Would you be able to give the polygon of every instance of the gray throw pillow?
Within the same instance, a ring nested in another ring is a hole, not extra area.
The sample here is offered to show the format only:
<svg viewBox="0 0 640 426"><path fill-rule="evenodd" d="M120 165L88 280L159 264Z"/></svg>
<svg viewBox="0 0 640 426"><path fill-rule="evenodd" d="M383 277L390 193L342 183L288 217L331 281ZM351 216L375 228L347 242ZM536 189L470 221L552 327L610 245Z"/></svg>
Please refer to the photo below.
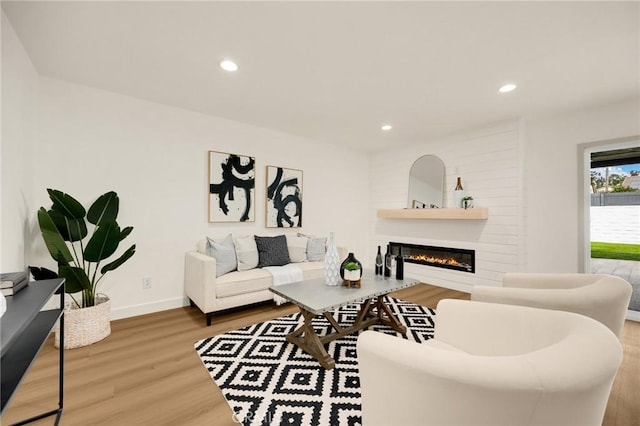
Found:
<svg viewBox="0 0 640 426"><path fill-rule="evenodd" d="M290 259L285 235L278 235L280 236L268 237L255 236L255 240L258 251L259 262L257 267L274 266L281 266L290 263Z"/></svg>
<svg viewBox="0 0 640 426"><path fill-rule="evenodd" d="M326 249L326 238L319 238L309 237L307 244L307 257L308 261L324 261L325 257Z"/></svg>
<svg viewBox="0 0 640 426"><path fill-rule="evenodd" d="M230 233L222 242L217 242L212 239L207 237L206 254L216 259L216 277L217 277L237 269L237 261L234 243Z"/></svg>
<svg viewBox="0 0 640 426"><path fill-rule="evenodd" d="M250 270L257 267L259 262L259 258L255 240L253 235L239 237L235 236L233 237L238 263L238 271L243 271Z"/></svg>

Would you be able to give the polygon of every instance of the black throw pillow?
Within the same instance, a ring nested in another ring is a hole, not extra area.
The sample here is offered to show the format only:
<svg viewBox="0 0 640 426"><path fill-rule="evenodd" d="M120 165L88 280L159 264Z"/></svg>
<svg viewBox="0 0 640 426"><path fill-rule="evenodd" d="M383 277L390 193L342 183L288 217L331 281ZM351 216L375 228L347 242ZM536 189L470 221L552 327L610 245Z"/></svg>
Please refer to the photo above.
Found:
<svg viewBox="0 0 640 426"><path fill-rule="evenodd" d="M259 259L258 267L273 266L281 266L290 263L290 259L285 235L278 235L280 236L268 237L255 236L255 239L258 251Z"/></svg>

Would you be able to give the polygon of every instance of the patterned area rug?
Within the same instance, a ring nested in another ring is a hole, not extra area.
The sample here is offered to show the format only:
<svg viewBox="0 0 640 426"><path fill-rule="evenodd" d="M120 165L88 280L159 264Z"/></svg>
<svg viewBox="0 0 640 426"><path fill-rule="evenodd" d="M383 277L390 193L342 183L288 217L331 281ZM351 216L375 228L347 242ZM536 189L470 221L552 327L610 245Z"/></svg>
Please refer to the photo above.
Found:
<svg viewBox="0 0 640 426"><path fill-rule="evenodd" d="M334 340L325 347L336 362L336 367L328 371L319 365L317 360L286 341L285 336L296 329L303 321L302 315L297 313L196 342L194 346L200 358L236 415L236 421L245 425L361 425L360 385L356 349L357 333ZM390 309L407 329L405 337L386 326L376 325L368 329L420 342L433 337L435 311L431 309L393 298L386 298ZM355 319L360 306L355 304L343 307L333 313L340 326L349 326ZM313 322L314 328L321 337L334 331L324 317L316 317Z"/></svg>

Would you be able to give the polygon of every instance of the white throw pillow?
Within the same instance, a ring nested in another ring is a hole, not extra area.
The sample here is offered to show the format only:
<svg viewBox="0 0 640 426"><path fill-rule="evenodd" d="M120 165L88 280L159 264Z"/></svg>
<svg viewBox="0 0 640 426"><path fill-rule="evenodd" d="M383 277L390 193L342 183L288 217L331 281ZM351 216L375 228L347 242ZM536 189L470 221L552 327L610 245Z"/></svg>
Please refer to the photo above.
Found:
<svg viewBox="0 0 640 426"><path fill-rule="evenodd" d="M259 256L257 246L253 235L240 237L234 236L233 237L238 264L237 271L244 271L256 268L259 262Z"/></svg>
<svg viewBox="0 0 640 426"><path fill-rule="evenodd" d="M290 235L286 235L287 244L289 253L290 260L292 263L305 262L307 259L307 237L302 237Z"/></svg>
<svg viewBox="0 0 640 426"><path fill-rule="evenodd" d="M233 239L230 233L225 239L220 242L207 237L206 254L216 259L216 277L218 277L229 272L236 270L237 266L237 259Z"/></svg>

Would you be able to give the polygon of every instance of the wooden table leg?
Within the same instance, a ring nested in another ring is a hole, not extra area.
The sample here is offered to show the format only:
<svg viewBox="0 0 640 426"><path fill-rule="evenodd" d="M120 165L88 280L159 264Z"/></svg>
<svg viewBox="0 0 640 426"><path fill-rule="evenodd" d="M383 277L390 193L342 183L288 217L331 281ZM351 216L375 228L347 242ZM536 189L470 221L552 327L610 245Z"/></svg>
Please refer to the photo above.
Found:
<svg viewBox="0 0 640 426"><path fill-rule="evenodd" d="M404 334L406 333L406 327L398 322L397 318L393 314L384 302L384 296L379 296L376 302L372 302L370 298L361 303L360 310L354 322L351 326L344 328L336 321L331 312L324 312L323 315L326 319L337 332L320 337L315 331L312 325L312 320L317 315L298 306L304 318L304 322L298 329L286 336L286 340L290 343L294 344L312 356L316 358L325 369L329 370L335 368L335 361L327 352L324 345L336 339L366 328L378 323L386 325L398 332ZM371 309L375 306L376 310Z"/></svg>
<svg viewBox="0 0 640 426"><path fill-rule="evenodd" d="M406 327L399 322L394 314L390 311L388 307L384 302L384 297L380 296L377 300L377 314L379 323L386 325L390 327L401 334L405 334L407 330Z"/></svg>
<svg viewBox="0 0 640 426"><path fill-rule="evenodd" d="M312 326L312 320L315 316L314 314L300 307L301 312L305 320L303 324L296 330L286 337L287 341L296 345L303 350L317 359L319 362L325 369L330 370L335 367L335 361L326 351L322 342Z"/></svg>

